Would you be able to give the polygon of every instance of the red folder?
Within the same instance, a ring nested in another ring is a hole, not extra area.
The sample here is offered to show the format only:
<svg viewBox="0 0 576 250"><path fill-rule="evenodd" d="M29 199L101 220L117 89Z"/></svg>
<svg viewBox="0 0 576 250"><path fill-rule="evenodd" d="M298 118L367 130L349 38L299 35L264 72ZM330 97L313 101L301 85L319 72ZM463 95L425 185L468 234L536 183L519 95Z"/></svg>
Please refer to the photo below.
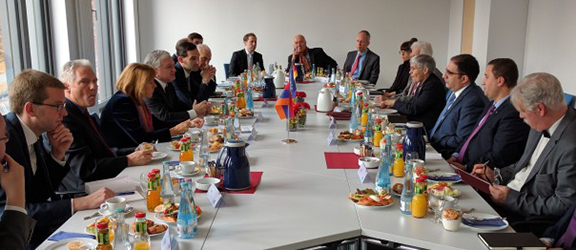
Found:
<svg viewBox="0 0 576 250"><path fill-rule="evenodd" d="M491 194L489 189L490 183L484 180L479 178L476 176L471 174L466 171L454 166L450 164L449 164L461 178L464 182L477 189L487 194Z"/></svg>

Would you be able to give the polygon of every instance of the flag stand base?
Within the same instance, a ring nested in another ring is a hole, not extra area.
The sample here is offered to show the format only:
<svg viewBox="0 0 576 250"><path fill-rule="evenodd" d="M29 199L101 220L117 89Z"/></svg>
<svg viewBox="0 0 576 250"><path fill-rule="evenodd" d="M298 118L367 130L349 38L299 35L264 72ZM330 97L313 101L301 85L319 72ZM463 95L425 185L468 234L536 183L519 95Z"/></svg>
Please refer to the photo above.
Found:
<svg viewBox="0 0 576 250"><path fill-rule="evenodd" d="M297 140L288 138L286 139L282 139L281 142L283 144L292 144L297 143Z"/></svg>

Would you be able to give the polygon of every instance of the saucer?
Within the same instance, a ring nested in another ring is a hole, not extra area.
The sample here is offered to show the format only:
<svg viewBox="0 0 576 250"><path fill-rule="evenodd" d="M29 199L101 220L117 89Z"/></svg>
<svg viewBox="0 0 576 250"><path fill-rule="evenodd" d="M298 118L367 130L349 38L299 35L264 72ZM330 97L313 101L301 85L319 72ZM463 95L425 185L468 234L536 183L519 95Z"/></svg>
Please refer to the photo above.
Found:
<svg viewBox="0 0 576 250"><path fill-rule="evenodd" d="M194 172L190 173L186 173L182 171L180 170L182 169L178 169L174 170L174 174L175 172L176 174L181 176L186 177L194 176L200 173L201 172L199 168L196 168Z"/></svg>
<svg viewBox="0 0 576 250"><path fill-rule="evenodd" d="M98 210L99 214L100 214L104 216L109 216L115 214L107 209L100 209ZM135 209L131 206L127 206L124 212L124 214L125 216L133 212L134 210Z"/></svg>

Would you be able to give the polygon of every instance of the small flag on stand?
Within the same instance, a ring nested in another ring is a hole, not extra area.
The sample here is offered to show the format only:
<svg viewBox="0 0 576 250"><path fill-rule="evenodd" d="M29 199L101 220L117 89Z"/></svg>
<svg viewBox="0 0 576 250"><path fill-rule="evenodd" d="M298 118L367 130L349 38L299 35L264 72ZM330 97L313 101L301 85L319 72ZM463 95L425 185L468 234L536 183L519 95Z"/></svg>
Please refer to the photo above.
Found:
<svg viewBox="0 0 576 250"><path fill-rule="evenodd" d="M296 94L296 85L295 80L298 74L295 65L289 70L289 84L285 85L284 89L280 95L275 105L276 110L280 119L283 120L287 118L294 117L294 107L292 98L294 98Z"/></svg>

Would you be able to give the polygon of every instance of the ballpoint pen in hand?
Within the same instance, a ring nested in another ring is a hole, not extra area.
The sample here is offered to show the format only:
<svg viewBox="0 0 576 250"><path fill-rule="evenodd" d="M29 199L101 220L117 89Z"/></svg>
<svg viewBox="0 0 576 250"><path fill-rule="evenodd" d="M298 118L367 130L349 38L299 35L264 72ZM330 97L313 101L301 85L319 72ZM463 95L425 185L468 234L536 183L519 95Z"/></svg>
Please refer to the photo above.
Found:
<svg viewBox="0 0 576 250"><path fill-rule="evenodd" d="M487 161L484 163L483 162L484 168L484 175L486 179L487 179L490 184L491 185L492 185L492 181L489 181L491 180L487 177L486 172L486 171L488 167L487 165L490 161L489 160Z"/></svg>

